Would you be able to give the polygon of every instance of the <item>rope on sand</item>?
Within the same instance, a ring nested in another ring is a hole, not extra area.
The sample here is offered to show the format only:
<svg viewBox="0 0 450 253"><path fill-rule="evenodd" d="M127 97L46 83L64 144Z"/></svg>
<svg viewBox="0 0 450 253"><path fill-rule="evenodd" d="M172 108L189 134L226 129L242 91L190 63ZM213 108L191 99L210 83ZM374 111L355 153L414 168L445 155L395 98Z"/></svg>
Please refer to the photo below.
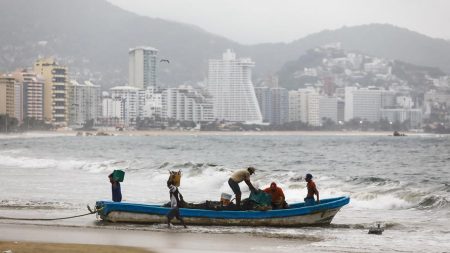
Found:
<svg viewBox="0 0 450 253"><path fill-rule="evenodd" d="M0 220L13 220L32 221L48 221L59 220L70 219L85 216L93 214L95 214L100 211L102 210L102 208L98 209L97 208L93 210L88 205L87 207L89 211L88 213L72 216L56 218L24 218L10 217L6 217L0 216Z"/></svg>

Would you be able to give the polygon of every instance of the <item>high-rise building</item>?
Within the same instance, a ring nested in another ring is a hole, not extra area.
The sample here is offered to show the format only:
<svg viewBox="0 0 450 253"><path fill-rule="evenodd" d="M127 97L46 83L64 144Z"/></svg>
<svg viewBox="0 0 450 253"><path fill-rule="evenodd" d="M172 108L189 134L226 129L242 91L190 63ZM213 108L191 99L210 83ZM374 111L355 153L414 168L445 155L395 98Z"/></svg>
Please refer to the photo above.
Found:
<svg viewBox="0 0 450 253"><path fill-rule="evenodd" d="M85 81L84 83L79 83L75 80L71 80L70 91L71 96L69 108L70 108L70 125L75 125L80 126L91 120L97 121L100 116L101 108L101 93L99 85L95 85L89 81Z"/></svg>
<svg viewBox="0 0 450 253"><path fill-rule="evenodd" d="M144 94L144 103L142 111L142 117L145 118L153 118L162 117L162 90L154 87L150 87L145 90Z"/></svg>
<svg viewBox="0 0 450 253"><path fill-rule="evenodd" d="M322 120L326 118L331 120L336 123L338 123L338 101L337 97L333 97L323 96L320 99L319 103L320 119Z"/></svg>
<svg viewBox="0 0 450 253"><path fill-rule="evenodd" d="M271 91L269 87L255 87L255 95L256 95L261 112L263 120L263 122L270 123L272 118L272 98Z"/></svg>
<svg viewBox="0 0 450 253"><path fill-rule="evenodd" d="M289 121L291 122L296 121L300 121L306 123L308 122L308 94L316 92L312 89L297 89L299 90L289 91L289 110L288 108L289 114Z"/></svg>
<svg viewBox="0 0 450 253"><path fill-rule="evenodd" d="M112 98L109 94L108 92L103 92L102 95L102 109L101 124L107 126L123 126L124 124L125 123L121 120L122 114L122 98L118 97L119 98Z"/></svg>
<svg viewBox="0 0 450 253"><path fill-rule="evenodd" d="M271 90L270 88L272 100L272 113L271 124L280 125L285 123L288 122L289 118L289 95L288 91L284 88L272 88Z"/></svg>
<svg viewBox="0 0 450 253"><path fill-rule="evenodd" d="M141 90L135 87L127 86L117 86L110 89L111 91L111 98L115 101L121 100L120 122L123 122L124 126L128 126L136 124L137 117L139 116L139 111L140 103L139 99L141 94Z"/></svg>
<svg viewBox="0 0 450 253"><path fill-rule="evenodd" d="M0 114L4 114L9 116L10 117L14 117L15 115L15 87L16 81L14 77L8 76L0 76Z"/></svg>
<svg viewBox="0 0 450 253"><path fill-rule="evenodd" d="M272 124L276 125L280 125L288 122L289 118L289 95L288 91L284 88L255 87L255 92L261 112L263 117L263 121Z"/></svg>
<svg viewBox="0 0 450 253"><path fill-rule="evenodd" d="M157 56L158 50L154 48L150 47L137 47L129 50L129 85L141 89L145 89L148 87L156 87L156 78Z"/></svg>
<svg viewBox="0 0 450 253"><path fill-rule="evenodd" d="M244 58L236 59L235 53L228 49L223 55L223 59L213 59L209 60L208 80L208 92L212 95L214 108L214 115L216 119L237 122L258 123L262 123L262 117L251 79L251 69L255 64L248 58Z"/></svg>
<svg viewBox="0 0 450 253"><path fill-rule="evenodd" d="M354 118L359 118L365 121L375 122L380 120L380 111L383 106L383 97L384 91L378 88L372 87L356 89L355 87L346 87L345 100L345 120L348 121Z"/></svg>
<svg viewBox="0 0 450 253"><path fill-rule="evenodd" d="M67 78L67 68L63 66L58 65L54 59L48 58L46 59L40 59L35 62L34 68L34 72L44 78L44 119L58 125L62 126L67 125L69 116L68 103L68 93L69 91L68 86L69 84Z"/></svg>
<svg viewBox="0 0 450 253"><path fill-rule="evenodd" d="M322 120L320 116L320 95L316 92L312 92L307 95L307 114L308 116L307 123L312 126L321 126L322 124Z"/></svg>
<svg viewBox="0 0 450 253"><path fill-rule="evenodd" d="M25 120L25 118L32 118L38 120L44 120L44 82L43 78L37 75L33 72L28 70L22 70L17 72L13 73L15 80L20 83L21 87L20 90L22 97L22 116Z"/></svg>

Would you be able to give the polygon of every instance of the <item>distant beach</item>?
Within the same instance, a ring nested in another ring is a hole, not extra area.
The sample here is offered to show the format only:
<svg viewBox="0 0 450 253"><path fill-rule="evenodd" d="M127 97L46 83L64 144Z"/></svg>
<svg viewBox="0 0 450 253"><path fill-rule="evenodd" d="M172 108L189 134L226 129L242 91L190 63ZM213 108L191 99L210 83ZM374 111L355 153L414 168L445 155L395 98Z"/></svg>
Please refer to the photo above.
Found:
<svg viewBox="0 0 450 253"><path fill-rule="evenodd" d="M393 136L393 131L192 131L170 130L135 130L115 131L99 129L95 131L58 130L56 131L33 131L18 133L0 134L0 138L42 137L63 136L75 136L79 135L84 136ZM437 135L430 133L403 132L406 136L429 135Z"/></svg>

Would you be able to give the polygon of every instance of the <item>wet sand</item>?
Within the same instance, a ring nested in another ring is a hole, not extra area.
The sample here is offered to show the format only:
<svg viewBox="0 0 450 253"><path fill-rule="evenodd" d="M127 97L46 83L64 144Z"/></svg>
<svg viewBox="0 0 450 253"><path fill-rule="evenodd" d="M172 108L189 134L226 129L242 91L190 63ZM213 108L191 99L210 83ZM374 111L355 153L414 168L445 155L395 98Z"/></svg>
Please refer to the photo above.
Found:
<svg viewBox="0 0 450 253"><path fill-rule="evenodd" d="M188 252L221 252L219 253L231 252L235 253L242 252L248 253L249 252L287 252L296 251L305 246L305 244L314 242L307 239L295 239L273 238L254 236L247 234L225 234L203 233L190 232L189 229L185 230L179 227L171 229L161 228L161 231L144 231L120 229L88 228L79 227L45 226L33 225L1 224L0 229L0 240L6 243L0 244L0 252L8 250L10 245L15 245L14 242L18 242L20 251L12 251L12 253L21 252L102 252L97 250L93 251L88 250L89 245L97 245L99 250L106 249L111 249L111 247L103 248L99 245L113 246L138 247L131 249L124 248L119 252L146 252L142 250L161 253ZM48 247L52 250L63 249L60 247L69 247L72 251L24 251L35 247ZM44 243L46 244L23 244L24 242ZM48 243L58 243L64 245L53 245ZM84 244L77 246L74 244Z"/></svg>
<svg viewBox="0 0 450 253"><path fill-rule="evenodd" d="M22 242L15 241L15 242L0 242L0 252L23 253L58 253L62 252L67 253L88 253L92 252L101 253L119 253L123 252L134 253L151 253L151 251L137 248L118 246L93 245L85 244L66 244L44 243Z"/></svg>

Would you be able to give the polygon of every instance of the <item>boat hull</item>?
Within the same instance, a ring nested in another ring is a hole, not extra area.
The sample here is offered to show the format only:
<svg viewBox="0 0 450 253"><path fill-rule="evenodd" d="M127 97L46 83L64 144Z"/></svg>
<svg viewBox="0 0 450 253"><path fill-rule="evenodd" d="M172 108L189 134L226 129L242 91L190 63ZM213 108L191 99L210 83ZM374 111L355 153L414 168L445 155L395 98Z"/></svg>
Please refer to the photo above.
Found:
<svg viewBox="0 0 450 253"><path fill-rule="evenodd" d="M217 211L190 209L181 208L180 213L187 225L242 226L258 226L281 227L300 227L307 226L328 225L340 209L350 201L348 197L332 199L336 201L325 200L326 203L313 206L304 206L304 203L293 204L290 209L266 211ZM97 202L97 208L103 208L99 213L101 218L106 221L113 222L138 223L166 223L167 219L166 215L170 209L154 205L131 204L127 203L122 204L102 201L104 202ZM171 223L178 224L179 220L173 219Z"/></svg>
<svg viewBox="0 0 450 253"><path fill-rule="evenodd" d="M261 219L225 219L201 217L182 217L187 225L203 225L208 226L212 225L217 226L262 226L285 227L297 227L317 225L329 225L334 217L336 215L340 208L323 211L307 215L299 216L277 218ZM103 219L112 222L139 223L146 223L150 224L155 223L166 223L168 218L164 215L159 215L140 213L123 212L119 211L113 211ZM174 218L171 222L176 224L180 222Z"/></svg>

